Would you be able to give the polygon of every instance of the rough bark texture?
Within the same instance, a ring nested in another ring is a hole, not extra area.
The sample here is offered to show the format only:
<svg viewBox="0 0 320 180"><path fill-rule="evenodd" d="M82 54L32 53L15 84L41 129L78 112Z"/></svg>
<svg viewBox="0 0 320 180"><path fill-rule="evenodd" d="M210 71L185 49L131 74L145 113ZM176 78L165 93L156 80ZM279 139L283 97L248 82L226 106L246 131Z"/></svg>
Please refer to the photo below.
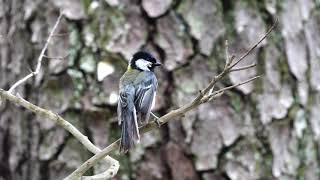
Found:
<svg viewBox="0 0 320 180"><path fill-rule="evenodd" d="M159 89L156 106L154 112L160 115L189 101L224 66L224 40L228 38L231 53L238 54L248 49L265 31L272 22L272 16L278 16L280 23L267 41L259 46L240 66L258 63L258 67L242 72L235 72L218 85L223 86L235 83L257 74L264 75L260 80L227 93L213 103L204 105L182 117L182 121L174 121L164 126L159 130L144 135L140 144L128 155L113 154L115 158L120 160L121 168L115 179L202 179L206 180L219 179L245 180L258 179L300 179L319 180L320 142L320 5L318 0L268 0L260 1L248 0L244 1L200 0L108 0L104 1L76 0L0 0L0 87L7 89L17 80L34 68L37 57L61 8L67 15L61 23L58 30L61 35L55 37L48 49L47 56L69 56L63 60L45 59L41 73L26 84L18 88L17 92L27 100L58 113L67 119L102 149L115 139L119 138L120 129L117 124L116 113L116 106L119 78L126 68L127 62L133 53L142 48L150 51L165 64L157 73L159 80ZM54 124L6 101L0 107L0 179L61 179L71 172L91 155L85 148L64 130ZM101 172L102 166L94 168L90 173Z"/></svg>

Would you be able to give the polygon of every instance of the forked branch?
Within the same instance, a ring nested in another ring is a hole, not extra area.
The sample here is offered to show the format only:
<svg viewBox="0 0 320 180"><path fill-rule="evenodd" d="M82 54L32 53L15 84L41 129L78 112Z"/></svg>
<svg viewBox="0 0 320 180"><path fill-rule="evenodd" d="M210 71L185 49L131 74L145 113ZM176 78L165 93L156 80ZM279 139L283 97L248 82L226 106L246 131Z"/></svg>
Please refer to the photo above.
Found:
<svg viewBox="0 0 320 180"><path fill-rule="evenodd" d="M9 90L7 91L10 93L12 93L16 87L17 87L28 80L30 78L38 74L40 71L42 63L42 61L45 55L45 53L52 38L54 34L54 33L58 26L63 16L63 13L60 13L60 14L50 33L47 39L45 44L42 49L40 54L37 60L37 63L35 71L30 72L29 74L21 79L11 86Z"/></svg>
<svg viewBox="0 0 320 180"><path fill-rule="evenodd" d="M43 116L50 120L59 125L73 135L76 139L82 143L84 147L94 154L98 154L101 150L97 147L89 140L87 136L83 135L79 130L67 121L57 114L54 113L49 110L39 107L27 101L17 94L17 97L12 93L17 87L25 82L30 78L37 75L40 71L43 58L48 58L63 59L68 56L62 57L46 57L45 53L52 38L57 35L54 33L58 26L63 16L63 13L61 13L58 18L52 29L46 42L37 60L37 64L35 70L12 85L10 89L7 91L0 89L0 106L1 104L1 100L7 100L17 105L22 106L38 115ZM103 158L108 166L108 169L104 172L100 174L93 176L88 176L78 177L81 178L89 180L90 179L108 179L113 177L118 172L119 166L119 162L109 156Z"/></svg>
<svg viewBox="0 0 320 180"><path fill-rule="evenodd" d="M252 52L270 33L275 27L277 23L277 19L275 22L263 37L256 42L252 47L239 58L234 61L235 56L229 57L228 47L228 43L226 41L226 63L222 72L216 76L214 76L210 83L209 83L205 89L200 90L196 98L188 104L185 105L175 110L173 110L158 119L161 125L179 117L202 104L214 99L220 96L227 90L229 90L256 80L260 76L256 76L245 81L213 92L214 85L224 77L231 72L236 70L238 71L242 71L255 66L256 65L249 65L251 66L235 69L233 68ZM81 176L84 173L112 151L117 149L119 145L120 139L114 142L100 152L89 159L76 170L65 179L74 179ZM144 133L152 130L158 127L155 122L152 122L140 128L140 132Z"/></svg>

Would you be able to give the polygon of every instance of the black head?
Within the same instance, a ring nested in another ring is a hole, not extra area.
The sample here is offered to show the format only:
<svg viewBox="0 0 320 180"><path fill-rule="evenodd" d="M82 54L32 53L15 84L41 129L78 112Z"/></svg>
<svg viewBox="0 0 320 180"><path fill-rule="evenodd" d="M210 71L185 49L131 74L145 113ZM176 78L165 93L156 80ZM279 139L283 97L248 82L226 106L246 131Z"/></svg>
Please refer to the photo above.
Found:
<svg viewBox="0 0 320 180"><path fill-rule="evenodd" d="M129 66L133 69L137 69L143 71L153 71L156 66L160 66L162 64L157 62L157 61L150 53L142 51L138 51L140 52L135 53L132 58Z"/></svg>

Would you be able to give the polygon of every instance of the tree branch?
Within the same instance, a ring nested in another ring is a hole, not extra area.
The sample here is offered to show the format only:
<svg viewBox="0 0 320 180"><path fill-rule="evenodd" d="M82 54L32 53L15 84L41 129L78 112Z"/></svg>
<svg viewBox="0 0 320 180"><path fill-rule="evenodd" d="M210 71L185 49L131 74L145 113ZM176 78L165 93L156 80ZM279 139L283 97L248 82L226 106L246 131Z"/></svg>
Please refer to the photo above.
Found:
<svg viewBox="0 0 320 180"><path fill-rule="evenodd" d="M220 96L226 91L237 87L248 83L253 81L259 78L260 78L260 76L256 76L254 77L249 79L245 81L235 84L231 86L226 87L213 92L205 96L201 99L201 104L205 103L214 99L215 98Z"/></svg>
<svg viewBox="0 0 320 180"><path fill-rule="evenodd" d="M94 154L98 154L102 151L97 147L89 140L87 136L83 135L79 130L70 123L64 119L59 115L52 112L50 110L44 109L33 104L20 97L18 97L2 89L0 89L0 97L9 101L13 103L14 104L19 105L33 112L38 115L42 116L50 120L59 125L65 129L70 133L82 144L91 152ZM105 161L109 167L108 169L104 174L108 174L107 178L110 178L114 176L117 172L119 168L119 162L109 156L107 156L106 158L105 156Z"/></svg>
<svg viewBox="0 0 320 180"><path fill-rule="evenodd" d="M219 90L208 94L211 91L215 84L232 71L232 68L246 57L266 38L275 27L278 21L276 20L275 22L263 37L256 42L253 46L238 59L236 61L233 65L232 62L235 57L236 56L232 56L229 60L229 55L226 51L226 65L224 69L221 73L214 77L205 89L200 90L196 98L188 104L185 105L175 110L173 110L158 119L161 125L166 123L181 116L191 110L197 107L201 104L213 99L221 95L225 91L239 86L250 82L256 80L259 76L254 77L245 81ZM106 156L112 151L117 149L119 146L120 139L118 139L100 152L89 159L76 170L65 179L73 179L80 176L97 163L101 159ZM154 129L158 127L155 122L151 122L146 125L140 128L139 128L141 133L145 133ZM226 49L228 45L226 42ZM244 68L243 70L248 69Z"/></svg>
<svg viewBox="0 0 320 180"><path fill-rule="evenodd" d="M231 69L230 72L233 72L245 70L256 66L258 64L254 63L250 65L237 68Z"/></svg>
<svg viewBox="0 0 320 180"><path fill-rule="evenodd" d="M20 105L37 114L48 118L68 131L86 147L90 151L95 154L65 179L67 180L74 179L81 179L84 173L90 168L96 164L101 160L105 158L106 162L112 165L107 171L101 174L89 177L84 177L84 179L111 178L116 174L119 168L119 162L107 155L112 151L118 148L120 139L114 142L107 147L101 150L89 141L89 139L85 136L76 128L71 124L60 116L50 111L37 106L23 99L23 98L12 95L14 89L32 77L38 74L40 70L43 57L50 41L54 34L54 32L58 25L62 17L62 12L58 18L38 58L36 70L26 76L18 81L7 91L0 89L0 97L9 101L17 105ZM171 111L158 119L161 125L179 117L203 103L205 103L219 96L225 91L250 82L258 78L258 76L237 84L215 91L213 89L214 85L229 73L236 70L232 68L235 66L252 52L270 33L278 22L276 21L263 37L238 59L232 64L235 57L234 55L229 58L228 48L228 44L226 41L226 65L222 72L213 78L210 82L207 87L200 91L196 98L188 104L185 105L175 110ZM152 122L140 128L142 133L145 133L158 127L155 122ZM248 67L243 67L242 69L238 68L239 71L248 69Z"/></svg>
<svg viewBox="0 0 320 180"><path fill-rule="evenodd" d="M45 55L45 53L52 38L58 34L54 34L54 33L58 26L63 16L61 12L51 31L43 48L42 49L37 61L37 65L35 71L31 71L29 74L12 85L10 89L7 91L0 89L0 106L3 98L17 105L20 105L33 112L38 115L43 116L51 120L62 127L68 131L78 140L91 152L95 154L99 153L101 150L97 147L89 140L87 136L83 135L79 130L67 121L57 114L54 113L49 110L44 109L33 104L23 99L18 93L16 97L12 93L16 87L27 81L28 79L38 74L40 71L43 58L48 58L63 59L67 57L68 55L64 57L49 57ZM108 179L112 178L117 172L119 168L119 162L109 156L104 158L106 163L109 167L106 171L100 174L93 176L89 176L83 177L86 179L95 179L99 178ZM82 178L80 176L78 179Z"/></svg>
<svg viewBox="0 0 320 180"><path fill-rule="evenodd" d="M43 48L42 49L37 61L37 65L35 71L32 72L23 78L21 79L11 86L11 88L7 91L11 93L12 93L14 89L20 85L25 82L30 78L38 74L40 71L41 66L43 57L44 57L45 53L50 42L52 37L53 37L54 33L58 26L63 16L63 13L60 13L60 14L50 33Z"/></svg>
<svg viewBox="0 0 320 180"><path fill-rule="evenodd" d="M235 66L252 52L266 37L270 34L277 24L278 23L278 19L276 19L276 20L271 27L263 37L256 43L245 53L232 65L230 66L230 70L231 69Z"/></svg>

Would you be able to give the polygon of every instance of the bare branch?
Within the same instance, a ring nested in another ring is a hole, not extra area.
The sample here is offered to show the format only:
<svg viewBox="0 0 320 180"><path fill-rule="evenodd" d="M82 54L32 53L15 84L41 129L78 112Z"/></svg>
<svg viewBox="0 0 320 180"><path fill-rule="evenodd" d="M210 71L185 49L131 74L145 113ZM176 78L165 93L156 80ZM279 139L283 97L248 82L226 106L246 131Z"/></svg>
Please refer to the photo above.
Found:
<svg viewBox="0 0 320 180"><path fill-rule="evenodd" d="M224 70L219 74L213 78L206 88L202 90L200 90L196 98L188 104L185 105L175 110L171 111L158 119L158 121L161 125L166 123L172 120L182 116L187 112L197 107L201 104L220 96L227 90L237 87L255 80L260 77L258 76L254 77L245 81L216 91L208 94L212 89L216 83L229 73L234 66L241 61L251 53L253 49L254 49L267 37L277 24L277 20L264 36L236 61L233 65L225 66ZM79 177L98 162L101 159L110 153L111 151L116 150L119 146L120 138L114 142L100 152L89 159L76 170L65 179L74 179L75 177ZM154 129L158 127L158 126L155 122L151 122L146 125L140 128L139 128L141 133L145 133ZM236 56L232 56L228 62L232 61ZM245 68L241 70L249 69Z"/></svg>
<svg viewBox="0 0 320 180"><path fill-rule="evenodd" d="M210 98L215 97L221 96L224 91L228 90L255 80L256 79L260 76L256 76L246 81L227 87L214 92L212 96L205 96L197 105L192 102L176 110L174 110L159 118L158 120L161 124L161 125L166 123L171 120L176 118L197 107L201 104L207 102ZM111 144L100 152L89 159L76 170L65 179L65 180L69 180L74 178L75 177L81 177L82 175L102 158L108 154L112 151L118 148L120 140L119 138L118 140ZM140 128L140 132L145 133L159 126L154 122L152 122Z"/></svg>
<svg viewBox="0 0 320 180"><path fill-rule="evenodd" d="M216 94L210 97L208 101L211 101L223 95L225 91L223 91L221 92Z"/></svg>
<svg viewBox="0 0 320 180"><path fill-rule="evenodd" d="M107 147L101 150L91 143L86 136L85 136L71 124L60 116L48 110L39 107L19 97L12 95L12 91L18 86L23 83L31 77L39 73L41 67L41 63L50 40L62 17L61 13L49 36L45 45L40 54L36 68L36 70L17 82L7 91L0 89L0 98L8 100L15 104L20 105L33 112L49 119L61 126L67 130L84 145L87 149L95 154L65 179L80 179L87 170L96 164L96 163L105 158L106 162L112 164L110 168L104 173L89 177L83 177L87 179L104 178L111 178L116 174L119 168L119 162L107 155L112 151L118 148L120 139L114 142ZM277 22L276 22L262 38L245 53L232 65L232 61L236 56L229 58L228 49L228 45L226 42L226 65L224 69L221 73L214 77L205 89L199 91L199 93L195 99L188 104L170 112L159 118L157 121L163 124L182 116L187 112L199 106L199 105L222 95L225 91L253 81L259 77L259 76L254 77L246 81L212 92L214 85L229 73L236 70L232 68L250 54L270 33L274 28ZM140 132L144 133L152 130L158 127L155 122L151 122L142 127ZM243 67L241 70L239 67L237 71L249 69Z"/></svg>
<svg viewBox="0 0 320 180"><path fill-rule="evenodd" d="M95 154L100 153L101 150L97 147L89 140L87 136L83 135L80 131L67 121L57 114L54 113L49 110L44 109L33 104L23 99L20 95L14 96L12 93L17 87L25 82L30 78L36 75L40 72L41 67L43 58L54 59L65 59L68 55L61 57L51 57L44 55L48 47L50 42L53 37L57 36L68 35L66 34L54 34L54 33L58 26L63 16L61 12L53 27L43 47L37 60L37 64L35 70L30 72L30 73L12 85L10 89L7 91L0 89L0 104L1 106L1 99L5 99L12 102L17 105L20 105L33 112L41 116L43 116L51 120L62 127L68 131L78 140L90 151ZM85 179L98 179L96 178L105 179L109 179L113 177L118 172L119 168L119 162L109 156L103 157L105 163L109 166L106 171L100 174L93 176L89 176L83 177ZM82 178L81 176L76 178L77 179Z"/></svg>
<svg viewBox="0 0 320 180"><path fill-rule="evenodd" d="M262 42L272 31L276 26L278 22L278 19L276 19L276 21L274 23L264 36L256 43L245 53L232 65L229 66L230 70L231 69L235 66L246 57Z"/></svg>
<svg viewBox="0 0 320 180"><path fill-rule="evenodd" d="M89 140L87 136L83 135L79 130L70 123L57 114L54 113L49 110L44 109L33 104L20 97L15 96L13 95L9 92L2 89L0 89L0 97L1 99L5 99L17 105L19 105L33 112L38 115L45 117L50 120L59 125L68 131L81 143L91 152L94 154L98 154L102 151L97 147ZM105 156L105 161L109 167L107 171L103 174L108 174L110 178L114 176L117 172L119 168L119 162L109 156L107 156L106 158Z"/></svg>
<svg viewBox="0 0 320 180"><path fill-rule="evenodd" d="M78 179L82 178L80 179L82 180L101 180L110 179L116 175L117 171L109 171L110 170L103 172L103 173L91 176L83 176ZM109 169L110 169L114 167L110 167Z"/></svg>
<svg viewBox="0 0 320 180"><path fill-rule="evenodd" d="M107 147L105 148L99 153L93 156L80 166L80 167L67 177L63 180L75 180L80 178L87 170L91 168L93 164L96 164L103 158L112 151L116 149L119 145L120 139L118 139L118 140L114 142Z"/></svg>
<svg viewBox="0 0 320 180"><path fill-rule="evenodd" d="M215 92L213 93L215 94L219 94L221 92L232 89L239 86L246 84L255 80L259 78L260 78L260 76L256 76L254 77L249 79L245 81L241 82L237 84L235 84L231 86L226 87Z"/></svg>
<svg viewBox="0 0 320 180"><path fill-rule="evenodd" d="M159 119L159 117L152 112L150 110L150 114L156 119Z"/></svg>
<svg viewBox="0 0 320 180"><path fill-rule="evenodd" d="M274 23L264 36L259 40L246 52L233 64L228 66L225 66L224 70L219 74L213 78L209 84L202 92L202 94L199 94L194 101L194 103L198 103L204 95L208 93L213 86L219 81L227 74L228 74L233 67L240 62L246 57L262 42L271 32L275 27L277 24L278 20L276 18L276 21ZM229 63L232 62L235 57L236 56L232 56L229 62Z"/></svg>
<svg viewBox="0 0 320 180"><path fill-rule="evenodd" d="M37 61L37 65L35 71L32 72L23 78L18 81L14 84L12 86L8 91L8 92L12 93L14 89L26 81L30 78L38 74L40 70L42 62L42 60L49 44L49 42L50 42L55 30L56 30L63 16L63 12L62 14L61 12L55 24L52 29L44 46L42 49Z"/></svg>
<svg viewBox="0 0 320 180"><path fill-rule="evenodd" d="M205 103L213 99L212 97L218 96L217 97L221 96L225 91L226 91L237 87L248 83L253 81L259 78L260 78L260 76L256 76L254 77L249 79L245 81L235 84L231 86L226 87L213 92L213 93L210 94L202 98L201 103Z"/></svg>
<svg viewBox="0 0 320 180"><path fill-rule="evenodd" d="M230 72L233 72L245 70L256 66L258 64L254 63L253 64L246 66L238 68L231 69Z"/></svg>

